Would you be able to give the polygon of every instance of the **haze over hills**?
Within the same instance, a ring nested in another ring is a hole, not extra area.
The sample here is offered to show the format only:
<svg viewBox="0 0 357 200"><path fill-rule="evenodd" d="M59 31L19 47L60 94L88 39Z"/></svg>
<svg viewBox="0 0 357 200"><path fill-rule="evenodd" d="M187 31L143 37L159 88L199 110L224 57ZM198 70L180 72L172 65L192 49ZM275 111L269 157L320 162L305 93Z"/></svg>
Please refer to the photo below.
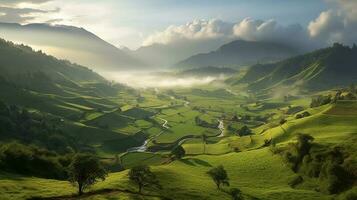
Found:
<svg viewBox="0 0 357 200"><path fill-rule="evenodd" d="M64 145L68 145L72 148L77 148L87 151L91 149L90 144L95 143L102 143L114 139L116 140L121 139L124 143L129 141L140 144L143 139L142 136L128 136L120 131L107 130L102 129L97 125L86 125L78 119L84 119L93 114L98 116L106 112L116 111L121 104L117 101L110 101L110 97L116 96L121 91L125 91L130 97L130 94L125 86L108 82L105 78L85 67L55 58L38 51L33 51L30 47L22 45L16 45L11 42L0 40L0 90L2 95L0 97L0 108L7 110L8 105L17 114L11 117L14 122L10 121L6 118L0 118L0 137L5 141L17 139L23 142L35 143L40 146L46 145L50 145L50 138L54 135L59 138L60 142ZM48 134L42 135L42 130L45 130L47 126L53 127ZM21 121L24 118L17 118L18 111L26 114L25 120ZM56 148L64 150L66 148L58 144ZM10 112L2 110L0 113L6 115ZM36 118L32 119L33 115L39 116ZM14 125L15 121L21 125ZM33 141L40 141L40 144ZM21 120L18 122L14 119Z"/></svg>
<svg viewBox="0 0 357 200"><path fill-rule="evenodd" d="M143 46L132 52L131 56L132 55L144 61L148 64L153 66L166 67L171 67L176 63L180 61L198 53L202 53L206 52L211 51L219 47L228 41L218 39L214 41L207 41L207 44L203 41L185 41L166 44L155 43L147 46Z"/></svg>
<svg viewBox="0 0 357 200"><path fill-rule="evenodd" d="M129 53L116 47L100 38L92 33L82 28L72 26L41 24L32 24L22 25L14 23L0 23L0 37L19 43L23 43L31 46L36 49L40 49L59 58L66 59L79 64L87 66L98 71L128 70L129 69L144 69L145 64L137 59L129 55Z"/></svg>
<svg viewBox="0 0 357 200"><path fill-rule="evenodd" d="M260 64L252 66L240 81L240 82L249 83L249 88L253 90L258 90L272 88L280 86L291 86L309 89L312 90L321 90L334 88L348 85L357 81L357 49L354 44L353 48L336 43L331 47L314 51L306 54L287 59L276 63L268 64Z"/></svg>
<svg viewBox="0 0 357 200"><path fill-rule="evenodd" d="M292 47L278 43L266 42L247 41L241 40L237 40L226 44L222 46L215 51L207 53L198 54L190 57L175 64L175 68L196 68L208 66L219 66L232 67L245 66L262 62L262 63L267 62L277 61L298 54L298 50Z"/></svg>
<svg viewBox="0 0 357 200"><path fill-rule="evenodd" d="M43 92L43 91L52 87L53 91L46 91L54 94L57 89L60 90L57 84L61 84L69 86L76 85L76 82L86 81L87 82L93 81L102 82L106 82L104 78L85 67L65 61L62 61L41 52L35 52L30 47L22 45L14 45L13 43L2 40L0 42L0 66L1 78L7 81L20 86L37 90Z"/></svg>

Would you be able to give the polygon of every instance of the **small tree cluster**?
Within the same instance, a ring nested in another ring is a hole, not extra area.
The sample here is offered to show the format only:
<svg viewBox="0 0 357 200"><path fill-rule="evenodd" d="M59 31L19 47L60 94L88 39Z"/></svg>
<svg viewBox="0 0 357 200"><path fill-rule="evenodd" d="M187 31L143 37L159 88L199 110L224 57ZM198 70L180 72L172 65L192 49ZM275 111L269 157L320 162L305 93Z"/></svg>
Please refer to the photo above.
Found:
<svg viewBox="0 0 357 200"><path fill-rule="evenodd" d="M184 149L181 145L177 145L179 146L174 147L171 152L171 155L176 159L180 159L185 156L185 152L186 153Z"/></svg>
<svg viewBox="0 0 357 200"><path fill-rule="evenodd" d="M252 130L247 126L246 125L244 126L240 129L237 131L237 134L240 136L244 136L251 135L252 134Z"/></svg>
<svg viewBox="0 0 357 200"><path fill-rule="evenodd" d="M299 119L310 116L312 115L307 111L305 111L305 112L297 114L295 117L297 119Z"/></svg>
<svg viewBox="0 0 357 200"><path fill-rule="evenodd" d="M313 108L313 107L317 107L328 104L332 102L332 98L331 95L323 96L324 95L320 95L312 99L311 104L310 102L310 107Z"/></svg>

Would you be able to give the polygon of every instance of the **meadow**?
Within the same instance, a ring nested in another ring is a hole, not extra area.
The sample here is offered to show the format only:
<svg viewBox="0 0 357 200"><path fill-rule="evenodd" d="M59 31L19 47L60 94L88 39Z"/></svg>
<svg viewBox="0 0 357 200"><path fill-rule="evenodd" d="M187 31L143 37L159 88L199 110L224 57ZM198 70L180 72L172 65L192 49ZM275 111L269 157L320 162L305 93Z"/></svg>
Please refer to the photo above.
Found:
<svg viewBox="0 0 357 200"><path fill-rule="evenodd" d="M314 143L329 146L344 144L353 144L357 131L357 101L342 101L313 108L308 105L313 95L302 95L287 101L281 98L257 100L242 92L239 87L232 87L228 90L222 90L213 85L194 89L184 88L157 91L142 90L134 94L126 93L125 101L121 98L124 93L119 93L117 97L108 98L108 102L90 97L60 99L67 106L60 106L59 109L70 109L69 113L84 112L78 122L68 121L63 125L66 129L76 133L76 137L84 139L90 143L98 155L110 163L119 156L118 164L124 171L111 172L104 182L100 182L89 188L81 199L232 199L226 192L231 188L240 188L245 199L329 199L340 197L316 191L319 183L314 179L305 177L304 182L294 189L288 184L298 176L286 164L281 156L273 153L267 141L273 142L278 147L286 146L295 141L296 135L300 133L309 134L315 138ZM66 181L51 180L17 175L3 172L0 177L0 199L43 199L53 197L61 199L75 199L76 188ZM162 190L145 188L143 194L137 194L135 185L128 180L128 170L138 165L149 165L163 187ZM179 160L171 160L169 150L157 150L150 152L126 152L131 147L139 146L149 138L148 148L169 145L182 145L187 156ZM216 189L214 183L206 173L209 169L222 164L229 175L230 187L224 187L222 191ZM252 132L248 135L238 135L239 130L245 125ZM223 137L219 136L221 131L218 127L218 119L224 123ZM312 115L298 119L295 115L308 111ZM197 123L197 118L213 125L209 127ZM207 136L206 141L202 140L202 134ZM286 123L280 124L281 119L285 119Z"/></svg>

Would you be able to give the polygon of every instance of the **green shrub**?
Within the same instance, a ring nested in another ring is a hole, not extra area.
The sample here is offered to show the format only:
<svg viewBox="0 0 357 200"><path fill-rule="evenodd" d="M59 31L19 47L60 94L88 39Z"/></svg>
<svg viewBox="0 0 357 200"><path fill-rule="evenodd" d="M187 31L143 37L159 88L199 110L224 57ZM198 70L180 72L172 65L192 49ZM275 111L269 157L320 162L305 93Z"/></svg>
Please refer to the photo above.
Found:
<svg viewBox="0 0 357 200"><path fill-rule="evenodd" d="M310 102L310 107L313 108L313 107L317 107L328 104L332 102L332 98L331 95L325 96L320 95L312 99L311 104Z"/></svg>
<svg viewBox="0 0 357 200"><path fill-rule="evenodd" d="M311 114L309 112L305 111L305 112L298 114L294 117L297 119L300 119L306 117L311 116Z"/></svg>
<svg viewBox="0 0 357 200"><path fill-rule="evenodd" d="M179 146L174 147L172 151L171 150L171 154L174 158L179 159L180 159L185 156L186 153L184 149L181 145L177 145Z"/></svg>
<svg viewBox="0 0 357 200"><path fill-rule="evenodd" d="M252 130L248 127L246 125L244 126L240 129L238 130L237 134L240 136L244 136L251 135L252 134Z"/></svg>
<svg viewBox="0 0 357 200"><path fill-rule="evenodd" d="M66 179L67 175L66 171L63 165L59 161L59 156L55 153L33 146L29 146L21 144L16 142L9 143L0 145L0 169L6 171L22 174L46 178L62 179Z"/></svg>
<svg viewBox="0 0 357 200"><path fill-rule="evenodd" d="M343 167L342 168L339 164L329 161L331 162L325 162L323 166L322 167L321 172L319 177L320 187L321 191L326 192L330 194L335 194L340 192L347 188L350 185L351 181L349 175Z"/></svg>

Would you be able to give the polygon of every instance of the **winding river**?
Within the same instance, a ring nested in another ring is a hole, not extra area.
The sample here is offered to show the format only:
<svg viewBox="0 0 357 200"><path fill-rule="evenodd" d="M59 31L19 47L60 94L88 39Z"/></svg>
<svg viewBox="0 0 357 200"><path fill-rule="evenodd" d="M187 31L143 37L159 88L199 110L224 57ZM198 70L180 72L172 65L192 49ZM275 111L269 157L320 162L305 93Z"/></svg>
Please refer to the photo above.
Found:
<svg viewBox="0 0 357 200"><path fill-rule="evenodd" d="M220 131L220 135L216 136L219 137L224 137L224 133L225 127L224 129L224 124L223 120L218 120L219 122L218 128Z"/></svg>
<svg viewBox="0 0 357 200"><path fill-rule="evenodd" d="M141 146L137 147L133 147L128 149L127 152L143 152L147 151L147 147L148 143L157 137L161 135L164 131L164 130L160 132L156 135L150 138L149 138L146 140L144 142ZM164 123L163 122L162 126L164 129L169 129L168 122L168 121L162 118L158 117L158 119L162 120Z"/></svg>

